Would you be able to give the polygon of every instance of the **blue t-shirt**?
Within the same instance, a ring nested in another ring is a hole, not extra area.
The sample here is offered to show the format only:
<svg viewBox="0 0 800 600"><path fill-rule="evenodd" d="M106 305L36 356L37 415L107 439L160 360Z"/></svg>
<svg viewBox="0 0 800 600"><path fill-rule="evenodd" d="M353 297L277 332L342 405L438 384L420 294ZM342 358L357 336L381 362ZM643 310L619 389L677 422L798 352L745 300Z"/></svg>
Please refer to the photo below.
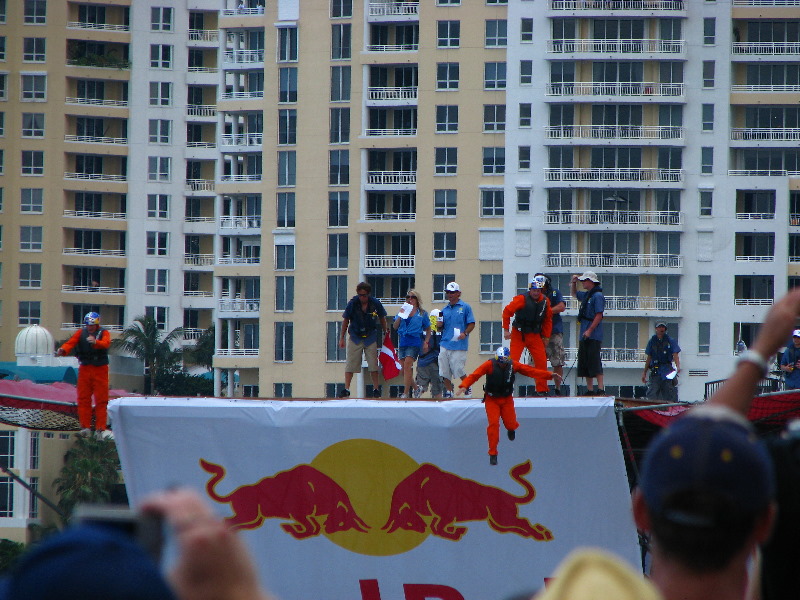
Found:
<svg viewBox="0 0 800 600"><path fill-rule="evenodd" d="M420 354L417 361L418 367L422 367L432 363L438 359L441 339L441 334L431 331L428 353Z"/></svg>
<svg viewBox="0 0 800 600"><path fill-rule="evenodd" d="M398 329L398 339L399 347L416 347L421 348L423 343L426 330L430 328L430 319L427 312L418 310L414 315L402 320L399 315L395 317L394 321L401 320Z"/></svg>
<svg viewBox="0 0 800 600"><path fill-rule="evenodd" d="M596 286L599 291L596 291L589 300L585 312L586 319L580 319L580 339L584 339L583 334L589 327L596 314L604 312L605 300L600 287ZM603 321L601 320L588 339L594 339L602 342L603 336ZM588 296L589 290L584 291L576 291L576 297L580 303Z"/></svg>
<svg viewBox="0 0 800 600"><path fill-rule="evenodd" d="M655 363L658 365L657 370L659 376L663 379L674 370L672 365L673 359L673 355L681 352L681 348L677 342L665 334L660 343L657 335L653 335L648 342L645 351L646 356L652 357L651 366Z"/></svg>
<svg viewBox="0 0 800 600"><path fill-rule="evenodd" d="M781 358L781 365L793 365L800 357L800 348L795 348L793 342L787 346L787 347ZM796 368L791 372L784 372L784 378L787 389L800 389L800 369Z"/></svg>
<svg viewBox="0 0 800 600"><path fill-rule="evenodd" d="M367 311L362 310L359 297L356 295L349 302L344 311L342 317L350 320L348 331L351 339L356 343L363 343L366 347L377 341L377 331L380 326L380 318L386 316L386 311L378 299L370 296L368 300Z"/></svg>
<svg viewBox="0 0 800 600"><path fill-rule="evenodd" d="M470 305L460 300L451 306L448 302L441 311L444 323L442 334L441 347L450 350L468 350L468 336L461 340L453 340L454 329L458 329L463 334L467 325L476 322Z"/></svg>
<svg viewBox="0 0 800 600"><path fill-rule="evenodd" d="M557 313L553 312L552 317L552 333L559 333L563 334L563 323L561 313ZM549 298L551 307L554 307L558 304L565 301L563 296L558 289L551 289L547 296Z"/></svg>

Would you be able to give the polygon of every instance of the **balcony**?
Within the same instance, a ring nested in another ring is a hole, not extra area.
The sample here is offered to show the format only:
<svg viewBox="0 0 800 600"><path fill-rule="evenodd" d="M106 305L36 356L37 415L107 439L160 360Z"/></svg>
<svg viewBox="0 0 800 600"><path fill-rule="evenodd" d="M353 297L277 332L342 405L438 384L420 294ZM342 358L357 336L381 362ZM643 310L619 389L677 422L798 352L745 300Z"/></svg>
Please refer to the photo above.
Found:
<svg viewBox="0 0 800 600"><path fill-rule="evenodd" d="M635 11L648 10L680 11L685 10L685 0L550 0L550 10L614 10L618 11L623 10L631 10Z"/></svg>
<svg viewBox="0 0 800 600"><path fill-rule="evenodd" d="M637 168L544 168L545 181L576 181L589 182L594 181L603 182L607 181L620 182L681 182L683 178L683 169Z"/></svg>
<svg viewBox="0 0 800 600"><path fill-rule="evenodd" d="M750 299L738 298L734 298L734 306L770 306L774 303L774 299L770 298L756 298Z"/></svg>
<svg viewBox="0 0 800 600"><path fill-rule="evenodd" d="M222 299L218 301L218 310L221 312L234 312L257 313L260 311L260 299Z"/></svg>
<svg viewBox="0 0 800 600"><path fill-rule="evenodd" d="M679 53L684 51L685 40L637 39L557 39L547 41L547 51L551 53L623 53L628 54L637 53Z"/></svg>
<svg viewBox="0 0 800 600"><path fill-rule="evenodd" d="M68 134L64 136L65 142L73 142L86 143L101 144L122 145L126 145L128 142L128 138L101 137L99 136L90 136L70 135Z"/></svg>
<svg viewBox="0 0 800 600"><path fill-rule="evenodd" d="M369 171L367 174L367 184L380 185L415 185L417 181L417 175L415 171Z"/></svg>
<svg viewBox="0 0 800 600"><path fill-rule="evenodd" d="M130 69L131 65L130 61L112 56L96 55L91 54L82 57L67 59L66 64L70 66L101 68L111 68L123 70Z"/></svg>
<svg viewBox="0 0 800 600"><path fill-rule="evenodd" d="M733 0L732 4L735 6L800 6L800 0Z"/></svg>
<svg viewBox="0 0 800 600"><path fill-rule="evenodd" d="M97 99L91 98L68 97L65 100L66 104L99 106L108 107L121 107L123 108L128 106L128 102L124 100Z"/></svg>
<svg viewBox="0 0 800 600"><path fill-rule="evenodd" d="M189 29L188 32L189 37L189 41L210 42L214 43L218 42L219 38L219 34L218 30L209 30Z"/></svg>
<svg viewBox="0 0 800 600"><path fill-rule="evenodd" d="M261 260L260 256L231 255L223 255L216 261L220 265L231 265L254 264L260 264Z"/></svg>
<svg viewBox="0 0 800 600"><path fill-rule="evenodd" d="M792 226L800 226L800 213L791 213L789 216L789 225Z"/></svg>
<svg viewBox="0 0 800 600"><path fill-rule="evenodd" d="M774 262L774 255L735 255L735 261L740 262ZM788 262L792 262L792 257L790 257Z"/></svg>
<svg viewBox="0 0 800 600"><path fill-rule="evenodd" d="M64 172L64 179L73 180L86 180L108 182L127 182L127 175L99 174L81 173L73 172Z"/></svg>
<svg viewBox="0 0 800 600"><path fill-rule="evenodd" d="M800 92L800 85L795 84L789 85L755 85L737 84L731 86L731 92L744 92L767 93L795 93Z"/></svg>
<svg viewBox="0 0 800 600"><path fill-rule="evenodd" d="M391 137L406 136L404 137L414 136L418 133L416 128L411 129L411 128L404 129L403 127L398 129L365 129L365 137Z"/></svg>
<svg viewBox="0 0 800 600"><path fill-rule="evenodd" d="M406 213L385 213L366 213L364 217L364 221L412 221L416 219L416 213L412 212Z"/></svg>
<svg viewBox="0 0 800 600"><path fill-rule="evenodd" d="M224 63L235 64L243 64L264 63L264 49L259 49L257 50L239 50L225 51L223 58Z"/></svg>
<svg viewBox="0 0 800 600"><path fill-rule="evenodd" d="M184 266L213 266L215 257L214 254L196 254L190 253L184 255Z"/></svg>
<svg viewBox="0 0 800 600"><path fill-rule="evenodd" d="M215 117L217 113L217 109L216 105L201 105L191 104L187 106L187 115L191 116L208 117Z"/></svg>
<svg viewBox="0 0 800 600"><path fill-rule="evenodd" d="M767 176L779 176L800 177L800 171L776 170L764 169L766 170L751 170L738 169L734 170L728 170L728 176L746 176L750 177Z"/></svg>
<svg viewBox="0 0 800 600"><path fill-rule="evenodd" d="M735 218L739 220L774 220L775 216L775 213L763 213L741 212L736 212Z"/></svg>
<svg viewBox="0 0 800 600"><path fill-rule="evenodd" d="M546 95L551 96L605 96L628 97L676 97L684 94L684 83L631 82L563 82L561 83L551 83L547 85Z"/></svg>
<svg viewBox="0 0 800 600"><path fill-rule="evenodd" d="M195 73L214 74L219 73L219 68L215 67L195 66L191 66L187 68L187 73Z"/></svg>
<svg viewBox="0 0 800 600"><path fill-rule="evenodd" d="M261 216L252 215L254 216L222 216L219 220L219 229L261 229Z"/></svg>
<svg viewBox="0 0 800 600"><path fill-rule="evenodd" d="M387 269L415 269L415 255L364 255L364 265L366 269L386 270Z"/></svg>
<svg viewBox="0 0 800 600"><path fill-rule="evenodd" d="M543 212L543 222L547 225L637 225L676 226L683 224L683 213L674 211L587 210L556 210Z"/></svg>
<svg viewBox="0 0 800 600"><path fill-rule="evenodd" d="M731 53L735 55L754 55L777 56L795 55L800 54L800 42L733 42L731 48Z"/></svg>
<svg viewBox="0 0 800 600"><path fill-rule="evenodd" d="M126 251L118 249L98 249L76 248L63 248L63 254L74 255L88 255L93 256L116 257L122 257L126 256Z"/></svg>
<svg viewBox="0 0 800 600"><path fill-rule="evenodd" d="M370 52L405 52L418 51L420 45L416 43L409 43L407 44L377 44L367 45L366 49Z"/></svg>
<svg viewBox="0 0 800 600"><path fill-rule="evenodd" d="M545 126L546 138L559 140L568 139L626 140L659 139L657 140L678 139L683 138L684 132L682 126L652 126L630 125L563 125L559 126Z"/></svg>
<svg viewBox="0 0 800 600"><path fill-rule="evenodd" d="M381 16L401 16L418 15L419 11L419 1L390 1L370 1L368 7L368 14L370 17Z"/></svg>
<svg viewBox="0 0 800 600"><path fill-rule="evenodd" d="M75 21L71 21L67 23L67 28L72 29L79 29L101 31L106 31L127 32L130 30L129 25L101 23L95 23Z"/></svg>
<svg viewBox="0 0 800 600"><path fill-rule="evenodd" d="M103 321L102 325L103 329L105 329L111 332L121 332L125 329L123 325L110 324ZM61 323L61 330L75 330L83 328L83 323Z"/></svg>
<svg viewBox="0 0 800 600"><path fill-rule="evenodd" d="M367 101L385 101L408 100L417 100L418 96L418 86L402 86L400 87L369 87L367 90Z"/></svg>
<svg viewBox="0 0 800 600"><path fill-rule="evenodd" d="M796 141L800 140L800 128L732 128L730 131L730 139L733 141L739 140L774 141Z"/></svg>
<svg viewBox="0 0 800 600"><path fill-rule="evenodd" d="M263 133L250 133L231 135L225 135L221 136L221 146L259 147L263 145Z"/></svg>
<svg viewBox="0 0 800 600"><path fill-rule="evenodd" d="M185 190L190 192L207 191L215 191L215 180L199 179L186 179L186 185Z"/></svg>
<svg viewBox="0 0 800 600"><path fill-rule="evenodd" d="M602 363L608 363L612 362L619 363L633 363L634 366L640 366L647 357L644 352L644 349L610 348L604 348L600 351ZM578 348L565 348L566 356L566 360L571 361L577 357Z"/></svg>
<svg viewBox="0 0 800 600"><path fill-rule="evenodd" d="M181 331L183 340L184 342L191 341L196 341L202 336L205 331L204 329L196 328L188 328L184 327Z"/></svg>
<svg viewBox="0 0 800 600"><path fill-rule="evenodd" d="M127 217L126 213L101 212L95 211L81 211L65 209L63 213L64 217L71 217L95 219L110 219L121 220Z"/></svg>
<svg viewBox="0 0 800 600"><path fill-rule="evenodd" d="M213 291L209 290L184 290L182 294L184 297L201 298L213 298Z"/></svg>
<svg viewBox="0 0 800 600"><path fill-rule="evenodd" d="M61 287L62 292L93 293L111 294L120 295L125 294L126 292L125 288L120 288L100 286L87 286L63 285Z"/></svg>
<svg viewBox="0 0 800 600"><path fill-rule="evenodd" d="M223 175L221 178L221 183L240 182L258 182L262 180L262 173L254 173L252 174L233 174Z"/></svg>
<svg viewBox="0 0 800 600"><path fill-rule="evenodd" d="M664 254L632 254L610 253L547 253L542 256L546 267L557 268L677 268L683 267L683 259L682 255Z"/></svg>
<svg viewBox="0 0 800 600"><path fill-rule="evenodd" d="M680 298L674 297L646 297L638 296L634 297L626 296L605 296L605 309L616 311L657 311L661 312L665 311L676 312L680 310L681 302ZM567 310L577 310L580 304L574 296L565 296L564 298Z"/></svg>
<svg viewBox="0 0 800 600"><path fill-rule="evenodd" d="M264 93L263 90L258 90L256 91L250 91L228 92L223 93L219 96L221 100L238 100L259 99L264 97Z"/></svg>
<svg viewBox="0 0 800 600"><path fill-rule="evenodd" d="M216 148L216 143L212 141L208 142L200 141L190 141L186 143L186 148L209 148L211 149Z"/></svg>

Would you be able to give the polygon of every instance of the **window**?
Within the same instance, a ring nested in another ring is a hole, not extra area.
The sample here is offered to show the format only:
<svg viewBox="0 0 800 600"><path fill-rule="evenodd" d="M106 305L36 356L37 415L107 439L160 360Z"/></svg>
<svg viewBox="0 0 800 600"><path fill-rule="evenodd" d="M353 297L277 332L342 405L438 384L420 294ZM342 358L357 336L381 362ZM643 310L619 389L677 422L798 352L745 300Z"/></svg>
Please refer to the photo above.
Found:
<svg viewBox="0 0 800 600"><path fill-rule="evenodd" d="M0 73L0 100L7 100L7 87L8 73Z"/></svg>
<svg viewBox="0 0 800 600"><path fill-rule="evenodd" d="M351 24L334 24L332 27L332 37L331 58L334 60L349 60L351 57Z"/></svg>
<svg viewBox="0 0 800 600"><path fill-rule="evenodd" d="M18 304L18 325L22 326L29 325L38 325L41 321L41 303L38 301L20 301Z"/></svg>
<svg viewBox="0 0 800 600"><path fill-rule="evenodd" d="M707 303L711 301L711 275L698 275L698 301L701 302Z"/></svg>
<svg viewBox="0 0 800 600"><path fill-rule="evenodd" d="M297 113L296 109L282 109L278 111L278 144L296 144Z"/></svg>
<svg viewBox="0 0 800 600"><path fill-rule="evenodd" d="M44 137L44 131L45 115L42 113L22 113L22 137Z"/></svg>
<svg viewBox="0 0 800 600"><path fill-rule="evenodd" d="M520 85L527 85L532 84L533 66L533 61L529 60L520 60Z"/></svg>
<svg viewBox="0 0 800 600"><path fill-rule="evenodd" d="M40 433L37 431L32 431L29 434L30 440L29 469L40 469Z"/></svg>
<svg viewBox="0 0 800 600"><path fill-rule="evenodd" d="M518 171L527 171L531 169L531 146L518 146Z"/></svg>
<svg viewBox="0 0 800 600"><path fill-rule="evenodd" d="M328 215L328 227L344 227L348 226L349 198L349 192L329 192Z"/></svg>
<svg viewBox="0 0 800 600"><path fill-rule="evenodd" d="M326 323L326 362L344 362L346 359L346 349L339 347L339 343L341 327L341 323L338 321L330 321ZM328 397L335 397L334 394Z"/></svg>
<svg viewBox="0 0 800 600"><path fill-rule="evenodd" d="M24 24L42 24L46 23L46 0L24 0Z"/></svg>
<svg viewBox="0 0 800 600"><path fill-rule="evenodd" d="M278 151L278 185L283 187L296 185L296 151Z"/></svg>
<svg viewBox="0 0 800 600"><path fill-rule="evenodd" d="M454 260L456 257L456 232L434 232L434 247L433 258L436 260Z"/></svg>
<svg viewBox="0 0 800 600"><path fill-rule="evenodd" d="M44 151L23 150L22 153L21 175L43 175L44 171Z"/></svg>
<svg viewBox="0 0 800 600"><path fill-rule="evenodd" d="M437 21L437 48L458 48L460 44L460 21L454 20Z"/></svg>
<svg viewBox="0 0 800 600"><path fill-rule="evenodd" d="M329 185L345 185L349 184L349 150L333 150L329 152Z"/></svg>
<svg viewBox="0 0 800 600"><path fill-rule="evenodd" d="M331 102L343 101L342 102L350 101L351 94L350 90L351 86L351 66L335 66L331 68Z"/></svg>
<svg viewBox="0 0 800 600"><path fill-rule="evenodd" d="M162 44L150 44L150 67L156 69L171 69L173 49L172 45Z"/></svg>
<svg viewBox="0 0 800 600"><path fill-rule="evenodd" d="M275 310L279 312L289 312L294 310L294 276L275 276Z"/></svg>
<svg viewBox="0 0 800 600"><path fill-rule="evenodd" d="M167 307L159 306L145 306L145 316L154 320L156 324L157 329L163 331L167 329Z"/></svg>
<svg viewBox="0 0 800 600"><path fill-rule="evenodd" d="M15 455L15 431L0 431L0 465L7 468L15 468L15 463L14 459Z"/></svg>
<svg viewBox="0 0 800 600"><path fill-rule="evenodd" d="M298 58L298 32L296 27L282 27L278 29L278 62L296 62Z"/></svg>
<svg viewBox="0 0 800 600"><path fill-rule="evenodd" d="M528 128L531 127L532 111L532 105L529 103L519 103L519 127L524 127Z"/></svg>
<svg viewBox="0 0 800 600"><path fill-rule="evenodd" d="M152 156L148 158L148 181L153 182L166 182L170 181L171 175L171 157L156 157Z"/></svg>
<svg viewBox="0 0 800 600"><path fill-rule="evenodd" d="M6 37L4 36L0 36L0 61L5 61L6 59Z"/></svg>
<svg viewBox="0 0 800 600"><path fill-rule="evenodd" d="M457 195L457 190L453 189L438 189L434 191L434 217L452 217L456 216Z"/></svg>
<svg viewBox="0 0 800 600"><path fill-rule="evenodd" d="M166 194L148 194L147 199L147 217L152 218L165 219L169 218L169 205L170 195Z"/></svg>
<svg viewBox="0 0 800 600"><path fill-rule="evenodd" d="M458 105L440 105L436 107L436 133L454 133L458 131Z"/></svg>
<svg viewBox="0 0 800 600"><path fill-rule="evenodd" d="M167 293L168 289L168 269L146 269L146 293Z"/></svg>
<svg viewBox="0 0 800 600"><path fill-rule="evenodd" d="M21 74L21 87L22 91L21 96L21 101L46 101L46 96L47 78L46 74Z"/></svg>
<svg viewBox="0 0 800 600"><path fill-rule="evenodd" d="M281 192L277 194L277 227L282 228L288 228L295 227L295 192Z"/></svg>
<svg viewBox="0 0 800 600"><path fill-rule="evenodd" d="M328 235L328 269L346 269L348 265L348 235L343 233L341 234L332 234Z"/></svg>
<svg viewBox="0 0 800 600"><path fill-rule="evenodd" d="M453 175L457 173L457 148L435 148L435 174L440 175Z"/></svg>
<svg viewBox="0 0 800 600"><path fill-rule="evenodd" d="M46 38L23 38L23 62L46 62ZM3 38L3 59L5 59L5 38Z"/></svg>
<svg viewBox="0 0 800 600"><path fill-rule="evenodd" d="M503 344L502 322L498 321L482 321L478 323L480 343L479 348L479 353L494 353L497 347Z"/></svg>
<svg viewBox="0 0 800 600"><path fill-rule="evenodd" d="M505 171L505 147L483 147L483 175L490 175L503 174Z"/></svg>
<svg viewBox="0 0 800 600"><path fill-rule="evenodd" d="M28 518L33 519L38 519L39 515L39 499L36 494L39 492L39 477L35 476L31 476L29 479L29 485L31 489L29 500Z"/></svg>
<svg viewBox="0 0 800 600"><path fill-rule="evenodd" d="M714 104L702 104L702 131L713 131L714 127Z"/></svg>
<svg viewBox="0 0 800 600"><path fill-rule="evenodd" d="M700 191L700 205L699 203L700 216L712 216L712 211L713 191Z"/></svg>
<svg viewBox="0 0 800 600"><path fill-rule="evenodd" d="M149 122L149 143L170 144L171 142L171 120L161 119L151 119Z"/></svg>
<svg viewBox="0 0 800 600"><path fill-rule="evenodd" d="M168 82L149 82L149 104L152 106L171 106L171 98L172 84Z"/></svg>
<svg viewBox="0 0 800 600"><path fill-rule="evenodd" d="M275 329L274 358L275 362L291 362L293 359L293 323L289 322L275 322Z"/></svg>
<svg viewBox="0 0 800 600"><path fill-rule="evenodd" d="M713 88L715 84L715 61L703 61L702 66L702 70L703 88Z"/></svg>
<svg viewBox="0 0 800 600"><path fill-rule="evenodd" d="M483 132L501 132L505 131L506 107L504 104L493 104L491 105L484 105L484 117Z"/></svg>
<svg viewBox="0 0 800 600"><path fill-rule="evenodd" d="M292 383L274 383L273 386L274 394L274 398L292 398Z"/></svg>
<svg viewBox="0 0 800 600"><path fill-rule="evenodd" d="M713 170L713 147L701 147L701 174L712 174Z"/></svg>
<svg viewBox="0 0 800 600"><path fill-rule="evenodd" d="M488 90L502 90L506 88L506 62L486 62L484 69L484 88Z"/></svg>
<svg viewBox="0 0 800 600"><path fill-rule="evenodd" d="M503 274L481 274L481 281L480 302L501 302L503 298Z"/></svg>
<svg viewBox="0 0 800 600"><path fill-rule="evenodd" d="M42 278L42 264L38 263L19 263L19 287L28 289L32 288L36 289L41 288Z"/></svg>
<svg viewBox="0 0 800 600"><path fill-rule="evenodd" d="M529 43L533 42L533 18L522 18L520 25L520 41L524 43Z"/></svg>
<svg viewBox="0 0 800 600"><path fill-rule="evenodd" d="M5 134L5 112L0 112L0 137L4 136Z"/></svg>
<svg viewBox="0 0 800 600"><path fill-rule="evenodd" d="M531 208L531 189L517 189L517 213L529 213Z"/></svg>
<svg viewBox="0 0 800 600"><path fill-rule="evenodd" d="M496 47L505 47L507 44L507 21L504 19L490 19L485 21L485 45L487 48Z"/></svg>
<svg viewBox="0 0 800 600"><path fill-rule="evenodd" d="M168 256L168 250L169 232L157 232L149 231L146 235L146 251L147 255L156 256Z"/></svg>
<svg viewBox="0 0 800 600"><path fill-rule="evenodd" d="M349 143L350 123L350 108L330 108L330 134L329 141L333 144L338 144Z"/></svg>
<svg viewBox="0 0 800 600"><path fill-rule="evenodd" d="M436 0L436 5L439 6L457 6L461 4L461 0Z"/></svg>
<svg viewBox="0 0 800 600"><path fill-rule="evenodd" d="M710 354L710 342L711 322L698 322L698 354Z"/></svg>
<svg viewBox="0 0 800 600"><path fill-rule="evenodd" d="M485 189L481 191L481 217L502 217L504 214L504 191L501 189Z"/></svg>
<svg viewBox="0 0 800 600"><path fill-rule="evenodd" d="M43 212L43 189L39 188L21 188L21 196L20 209L22 213L35 213L39 214Z"/></svg>
<svg viewBox="0 0 800 600"><path fill-rule="evenodd" d="M293 270L295 267L295 246L291 244L275 244L275 270Z"/></svg>
<svg viewBox="0 0 800 600"><path fill-rule="evenodd" d="M455 274L451 273L446 274L433 274L432 281L433 285L432 287L433 291L432 300L435 302L442 302L446 300L445 289L446 284L455 280Z"/></svg>
<svg viewBox="0 0 800 600"><path fill-rule="evenodd" d="M714 45L716 40L715 39L715 18L703 18L703 45Z"/></svg>
<svg viewBox="0 0 800 600"><path fill-rule="evenodd" d="M347 275L329 275L327 278L327 299L326 310L343 310L346 306L348 302Z"/></svg>
<svg viewBox="0 0 800 600"><path fill-rule="evenodd" d="M331 0L330 14L332 18L341 18L352 17L352 0Z"/></svg>
<svg viewBox="0 0 800 600"><path fill-rule="evenodd" d="M173 31L173 9L170 7L151 7L151 31Z"/></svg>
<svg viewBox="0 0 800 600"><path fill-rule="evenodd" d="M279 102L283 103L292 102L297 102L297 67L281 67L279 70Z"/></svg>
<svg viewBox="0 0 800 600"><path fill-rule="evenodd" d="M459 63L452 63L437 63L437 73L436 90L457 90L459 86Z"/></svg>

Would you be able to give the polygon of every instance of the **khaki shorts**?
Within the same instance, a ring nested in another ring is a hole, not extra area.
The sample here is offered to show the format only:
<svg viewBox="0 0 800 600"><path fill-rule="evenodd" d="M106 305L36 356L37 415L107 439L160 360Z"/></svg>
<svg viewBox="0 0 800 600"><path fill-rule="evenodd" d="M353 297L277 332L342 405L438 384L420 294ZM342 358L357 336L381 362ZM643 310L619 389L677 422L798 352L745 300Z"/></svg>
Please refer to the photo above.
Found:
<svg viewBox="0 0 800 600"><path fill-rule="evenodd" d="M549 339L549 343L546 347L546 352L547 358L553 367L563 366L565 363L565 350L563 344L563 333L553 333Z"/></svg>
<svg viewBox="0 0 800 600"><path fill-rule="evenodd" d="M445 348L440 348L439 361L439 373L441 377L452 381L457 378L462 379L466 376L465 367L467 356L467 350L449 350Z"/></svg>
<svg viewBox="0 0 800 600"><path fill-rule="evenodd" d="M379 371L377 356L378 350L376 341L365 347L363 343L354 343L352 339L348 334L346 345L346 361L345 372L354 373L360 372L362 367L362 352L366 357L369 372Z"/></svg>

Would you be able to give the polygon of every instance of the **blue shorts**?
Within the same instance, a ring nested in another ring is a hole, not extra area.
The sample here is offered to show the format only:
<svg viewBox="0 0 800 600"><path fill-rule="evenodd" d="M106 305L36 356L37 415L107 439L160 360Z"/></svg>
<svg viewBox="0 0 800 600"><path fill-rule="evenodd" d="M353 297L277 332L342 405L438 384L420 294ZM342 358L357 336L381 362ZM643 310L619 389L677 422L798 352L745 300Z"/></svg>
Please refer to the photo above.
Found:
<svg viewBox="0 0 800 600"><path fill-rule="evenodd" d="M410 357L416 360L418 358L421 348L416 346L402 346L398 348L398 358L401 360L406 357Z"/></svg>

